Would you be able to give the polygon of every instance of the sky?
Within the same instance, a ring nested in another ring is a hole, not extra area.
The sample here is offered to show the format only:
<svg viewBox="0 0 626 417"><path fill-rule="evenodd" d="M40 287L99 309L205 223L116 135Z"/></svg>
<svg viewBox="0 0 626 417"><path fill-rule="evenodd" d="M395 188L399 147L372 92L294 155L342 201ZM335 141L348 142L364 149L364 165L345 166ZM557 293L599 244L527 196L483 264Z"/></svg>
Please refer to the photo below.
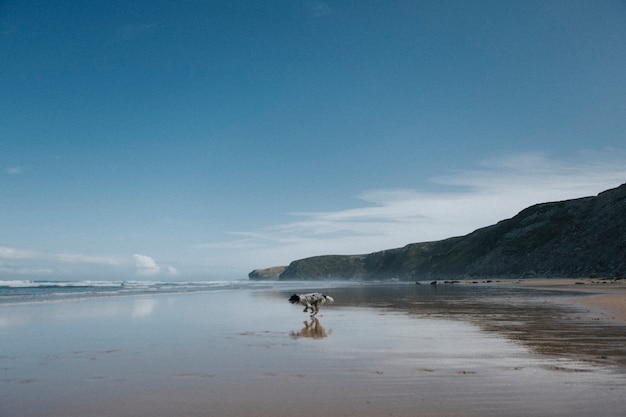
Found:
<svg viewBox="0 0 626 417"><path fill-rule="evenodd" d="M366 253L465 234L514 215L532 204L593 195L626 182L626 2L615 0L467 1L369 0L58 1L0 0L0 280L201 280L246 279L249 271L316 255Z"/></svg>

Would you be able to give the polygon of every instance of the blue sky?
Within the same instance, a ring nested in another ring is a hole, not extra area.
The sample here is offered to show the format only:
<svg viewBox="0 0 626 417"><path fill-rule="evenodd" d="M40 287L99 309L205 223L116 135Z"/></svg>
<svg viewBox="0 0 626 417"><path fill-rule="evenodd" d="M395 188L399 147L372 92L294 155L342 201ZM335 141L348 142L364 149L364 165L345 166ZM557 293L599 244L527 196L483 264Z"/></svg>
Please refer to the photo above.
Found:
<svg viewBox="0 0 626 417"><path fill-rule="evenodd" d="M510 217L531 204L592 195L626 182L626 4L622 1L279 1L0 1L0 279L243 279L251 269L286 264L295 259L330 253L363 253L459 235Z"/></svg>

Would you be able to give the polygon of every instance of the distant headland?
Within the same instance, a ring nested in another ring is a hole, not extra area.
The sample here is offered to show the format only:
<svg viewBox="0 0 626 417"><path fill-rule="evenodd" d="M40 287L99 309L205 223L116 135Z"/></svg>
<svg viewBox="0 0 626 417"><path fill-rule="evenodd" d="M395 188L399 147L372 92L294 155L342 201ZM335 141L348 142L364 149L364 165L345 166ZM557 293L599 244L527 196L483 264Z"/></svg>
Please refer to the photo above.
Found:
<svg viewBox="0 0 626 417"><path fill-rule="evenodd" d="M250 280L320 280L327 279L356 280L403 280L501 278L548 277L576 278L580 277L617 278L626 277L626 183L616 188L605 191L595 196L534 205L523 210L515 216L460 237L454 237L438 241L407 244L403 247L360 255L331 255L317 256L293 261L289 265L255 270L248 274Z"/></svg>

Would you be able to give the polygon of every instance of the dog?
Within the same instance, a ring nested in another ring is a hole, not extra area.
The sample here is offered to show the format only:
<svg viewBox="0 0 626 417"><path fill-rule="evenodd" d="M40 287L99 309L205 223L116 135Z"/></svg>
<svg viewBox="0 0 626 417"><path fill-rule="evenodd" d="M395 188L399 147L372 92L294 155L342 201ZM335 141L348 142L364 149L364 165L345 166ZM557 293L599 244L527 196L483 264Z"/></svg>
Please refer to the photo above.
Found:
<svg viewBox="0 0 626 417"><path fill-rule="evenodd" d="M310 308L311 312L310 316L313 317L318 313L321 306L326 303L332 303L335 301L332 297L325 295L321 293L310 293L306 294L293 294L288 301L293 304L299 303L305 306L303 312L307 312Z"/></svg>

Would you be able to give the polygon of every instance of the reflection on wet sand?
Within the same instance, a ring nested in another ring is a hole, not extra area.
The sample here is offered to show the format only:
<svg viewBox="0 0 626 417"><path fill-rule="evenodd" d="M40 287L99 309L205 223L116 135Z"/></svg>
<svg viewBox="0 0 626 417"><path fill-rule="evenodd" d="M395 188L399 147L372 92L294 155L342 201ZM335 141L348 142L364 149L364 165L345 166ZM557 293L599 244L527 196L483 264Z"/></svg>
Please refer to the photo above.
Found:
<svg viewBox="0 0 626 417"><path fill-rule="evenodd" d="M412 315L468 321L489 332L496 332L523 344L539 354L575 358L610 365L626 366L626 325L598 320L590 310L567 301L574 293L562 291L548 291L515 287L462 285L413 286L405 285L381 286L373 292L371 287L334 289L338 305L368 307L405 311Z"/></svg>
<svg viewBox="0 0 626 417"><path fill-rule="evenodd" d="M304 326L301 330L297 331L291 331L289 336L296 337L305 337L309 338L318 339L324 338L328 336L328 334L332 333L332 329L327 332L322 326L317 318L311 317L310 322L305 320L304 322Z"/></svg>
<svg viewBox="0 0 626 417"><path fill-rule="evenodd" d="M159 299L150 297L140 297L128 299L120 297L107 299L76 299L63 302L17 304L13 305L6 304L2 306L10 310L11 314L0 314L0 330L12 328L26 327L47 320L53 319L57 322L70 322L83 321L87 319L102 320L121 318L140 319L147 319L155 313L159 304Z"/></svg>
<svg viewBox="0 0 626 417"><path fill-rule="evenodd" d="M571 308L567 314L559 314L559 310L567 310L563 307L538 307L531 308L517 308L497 313L493 313L489 320L475 318L484 330L505 334L508 338L521 342L540 354L558 356L571 356L590 361L626 366L626 326L609 323L601 323L585 316L584 311L578 312Z"/></svg>

